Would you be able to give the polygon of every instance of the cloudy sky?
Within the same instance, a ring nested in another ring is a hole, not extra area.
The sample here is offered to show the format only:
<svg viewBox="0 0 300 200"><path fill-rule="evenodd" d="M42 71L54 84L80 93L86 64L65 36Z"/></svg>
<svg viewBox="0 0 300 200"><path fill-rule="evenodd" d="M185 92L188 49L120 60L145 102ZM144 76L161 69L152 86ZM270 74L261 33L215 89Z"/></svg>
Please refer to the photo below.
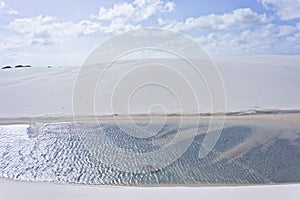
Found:
<svg viewBox="0 0 300 200"><path fill-rule="evenodd" d="M135 0L131 1L85 0L80 1L68 0L49 0L45 1L35 0L0 0L0 65L30 64L39 66L58 65L80 65L91 51L104 40L116 34L126 31L144 27L160 27L175 30L189 35L203 47L207 50L210 56L217 57L259 55L300 55L300 0L187 0Z"/></svg>

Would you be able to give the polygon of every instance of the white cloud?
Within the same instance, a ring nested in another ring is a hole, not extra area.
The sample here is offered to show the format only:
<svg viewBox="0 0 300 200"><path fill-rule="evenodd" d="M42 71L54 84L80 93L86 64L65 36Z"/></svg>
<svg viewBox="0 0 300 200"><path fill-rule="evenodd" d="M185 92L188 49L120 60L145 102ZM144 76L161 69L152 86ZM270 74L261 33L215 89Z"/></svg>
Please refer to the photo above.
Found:
<svg viewBox="0 0 300 200"><path fill-rule="evenodd" d="M162 27L184 32L190 35L197 35L196 41L201 45L206 48L210 55L215 56L230 56L245 55L276 54L291 54L300 52L300 27L300 23L287 25L274 24L274 17L261 14L255 12L249 8L234 9L231 13L218 14L220 15L212 14L192 18L188 18L183 21L171 21L158 18L157 23Z"/></svg>
<svg viewBox="0 0 300 200"><path fill-rule="evenodd" d="M107 8L101 7L97 15L92 15L91 17L100 21L100 22L104 21L109 23L104 29L105 33L106 32L118 33L123 31L135 29L142 26L139 23L148 19L152 16L159 13L168 12L172 12L175 8L175 4L172 2L166 2L159 0L135 0L134 2L130 3L125 2L119 3L114 4L111 8Z"/></svg>
<svg viewBox="0 0 300 200"><path fill-rule="evenodd" d="M100 30L101 28L100 24L92 22L87 20L81 21L77 23L71 22L57 22L56 18L49 16L36 16L38 17L28 18L16 19L9 24L8 27L9 29L21 34L24 39L22 40L29 40L28 42L32 44L42 44L42 45L46 44L57 43L67 39L91 34L96 32Z"/></svg>
<svg viewBox="0 0 300 200"><path fill-rule="evenodd" d="M16 15L18 14L18 11L15 10L9 7L2 1L0 1L0 14Z"/></svg>
<svg viewBox="0 0 300 200"><path fill-rule="evenodd" d="M107 33L120 33L126 31L134 30L143 27L140 25L134 25L130 23L129 23L123 18L119 17L112 20L108 26L103 26L101 30L102 32Z"/></svg>
<svg viewBox="0 0 300 200"><path fill-rule="evenodd" d="M273 17L255 12L249 8L240 8L224 14L211 14L202 16L185 18L183 21L173 21L166 18L167 14L161 14L175 11L175 5L172 1L152 0L136 0L132 2L117 3L109 8L100 8L98 14L88 19L84 19L78 22L66 21L60 21L54 17L50 16L39 16L16 19L10 22L6 28L16 33L0 40L0 48L2 57L15 51L15 49L20 49L26 47L41 49L43 45L53 44L57 44L75 43L86 38L79 38L82 36L88 36L94 34L113 34L136 29L146 26L150 23L153 26L158 26L184 32L193 36L197 35L196 41L207 49L212 56L261 54L278 53L300 53L300 23L293 25L276 25ZM9 8L0 0L0 14L5 12L8 14ZM275 6L275 0L258 0L263 2L266 7ZM59 45L53 45L49 48L57 47ZM279 14L278 8L278 15L282 17L285 15ZM296 1L294 0L281 0L284 1ZM152 24L154 20L157 24Z"/></svg>
<svg viewBox="0 0 300 200"><path fill-rule="evenodd" d="M164 27L180 31L196 29L201 30L225 30L235 28L245 28L254 25L263 24L269 22L271 19L264 14L260 14L256 13L249 8L244 8L240 9L237 9L230 13L221 14L221 15L212 14L195 18L188 18L183 22L173 22ZM166 23L162 20L158 23L163 24Z"/></svg>
<svg viewBox="0 0 300 200"><path fill-rule="evenodd" d="M18 11L15 10L11 8L9 8L6 12L7 14L12 15L18 15Z"/></svg>
<svg viewBox="0 0 300 200"><path fill-rule="evenodd" d="M2 1L0 1L0 9L4 8L5 7L5 3Z"/></svg>
<svg viewBox="0 0 300 200"><path fill-rule="evenodd" d="M158 20L157 21L159 26L163 26L169 24L167 23L171 23L173 22L168 22L168 21L161 19L163 18L158 18Z"/></svg>
<svg viewBox="0 0 300 200"><path fill-rule="evenodd" d="M174 11L175 9L175 3L173 2L167 2L165 5L165 10L168 12Z"/></svg>
<svg viewBox="0 0 300 200"><path fill-rule="evenodd" d="M94 19L84 20L76 23L74 22L60 22L55 17L49 16L39 16L15 19L8 24L7 28L13 31L17 34L4 39L1 41L0 46L3 49L12 49L30 45L45 45L59 43L82 36L85 36L96 33L117 33L137 29L142 27L140 22L147 19L151 16L158 12L172 12L175 8L175 4L172 2L164 2L160 0L136 0L131 3L122 2L124 3L115 3L111 8L100 8L98 14L91 17ZM16 14L18 13L12 9L8 8L4 2L0 1L0 10L6 10L5 13Z"/></svg>
<svg viewBox="0 0 300 200"><path fill-rule="evenodd" d="M164 2L161 0L135 0L134 2L130 3L123 2L114 4L111 8L107 8L101 7L98 14L91 17L94 19L87 20L83 20L79 22L60 22L55 17L49 16L37 16L33 17L16 19L10 22L7 28L19 34L1 41L1 46L11 49L12 48L20 48L21 45L25 46L33 44L36 45L45 45L57 43L61 43L67 40L96 33L117 33L137 29L142 27L140 22L159 12L172 12L175 8L175 4L172 2ZM8 9L4 2L0 1L0 7L12 13L13 15L14 11ZM15 39L17 38L21 38L21 40Z"/></svg>
<svg viewBox="0 0 300 200"><path fill-rule="evenodd" d="M13 37L2 39L0 42L0 50L6 52L8 51L17 49L25 45L29 45L27 44L27 40L24 38L22 38L14 36Z"/></svg>
<svg viewBox="0 0 300 200"><path fill-rule="evenodd" d="M135 15L134 17L135 21L140 21L148 19L151 16L157 13L164 12L170 12L174 11L175 7L175 4L172 2L164 2L160 0L135 0L133 4L136 5L137 5L135 11Z"/></svg>
<svg viewBox="0 0 300 200"><path fill-rule="evenodd" d="M99 9L99 13L96 15L92 15L92 18L95 18L99 20L113 20L117 18L121 17L125 20L130 20L138 22L141 21L148 19L148 18L156 13L163 12L170 12L174 10L176 5L172 2L166 2L166 3L160 0L136 0L132 3L126 3L128 2L118 3L114 4L111 8L106 8L102 7Z"/></svg>
<svg viewBox="0 0 300 200"><path fill-rule="evenodd" d="M300 0L258 0L267 8L273 8L276 12L277 15L283 20L290 20L300 18Z"/></svg>
<svg viewBox="0 0 300 200"><path fill-rule="evenodd" d="M59 22L55 17L49 16L38 16L30 18L22 18L11 21L7 27L9 30L13 31L18 34L13 37L4 40L0 43L0 47L13 48L18 48L22 46L33 45L46 45L58 43L62 43L68 40L75 39L82 36L87 36L93 34L100 33L116 33L136 29L142 27L139 25L132 25L125 22L127 21L120 17L112 20L110 24L105 26L101 25L101 23L88 20L83 20L77 23L73 22ZM16 40L16 38L20 38L20 40ZM21 43L14 41L22 41Z"/></svg>
<svg viewBox="0 0 300 200"><path fill-rule="evenodd" d="M24 41L17 43L9 39L2 41L1 47L12 48L34 44L35 45L45 45L64 42L66 40L96 33L118 33L141 28L140 22L148 18L158 12L170 12L175 9L175 4L171 2L164 2L160 0L136 0L131 3L119 3L115 4L110 8L100 8L97 16L93 16L94 20L83 20L79 22L59 22L55 17L49 16L39 16L27 18L22 18L11 21L7 27L11 30L19 34L19 37Z"/></svg>
<svg viewBox="0 0 300 200"><path fill-rule="evenodd" d="M240 32L228 31L230 32L215 32L200 36L195 39L198 43L206 48L209 53L213 56L224 56L251 55L270 54L271 51L273 55L275 53L282 54L295 53L300 51L300 46L295 44L300 41L300 34L298 29L296 26L288 25L282 25L269 24L265 25L259 26L249 29L245 29Z"/></svg>
<svg viewBox="0 0 300 200"><path fill-rule="evenodd" d="M113 19L117 17L124 16L122 17L128 18L132 16L135 11L135 9L132 4L131 4L124 2L125 3L115 4L114 4L112 8L105 8L101 7L97 16L93 16L96 18L100 20L109 20Z"/></svg>

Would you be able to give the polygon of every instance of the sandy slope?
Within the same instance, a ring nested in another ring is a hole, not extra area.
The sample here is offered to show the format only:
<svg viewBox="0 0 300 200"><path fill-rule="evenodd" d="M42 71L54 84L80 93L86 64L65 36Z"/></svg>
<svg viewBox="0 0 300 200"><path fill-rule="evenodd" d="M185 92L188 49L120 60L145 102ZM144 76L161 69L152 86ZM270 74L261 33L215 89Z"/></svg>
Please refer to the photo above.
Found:
<svg viewBox="0 0 300 200"><path fill-rule="evenodd" d="M226 59L219 59L215 60L224 81L227 97L227 111L231 111L253 109L300 109L300 95L299 91L300 79L300 56L259 56L257 57L245 57ZM46 115L72 115L72 99L73 85L79 70L78 67L49 68L33 67L22 69L12 69L0 70L0 102L1 108L0 113L0 117L8 117ZM149 105L155 104L162 104L168 113L177 112L180 107L176 101L162 91L149 88L139 93L130 105L130 112L134 113L149 112ZM103 81L104 89L95 92L97 114L99 115L113 112L110 106L110 97L113 87L121 76L131 68L132 62L125 62L110 69ZM200 102L200 112L210 112L210 101L209 94L202 80L198 80L189 69L178 66L178 62L174 61L164 61L187 77L193 87ZM187 106L182 108L183 112L192 112L192 107ZM126 110L122 109L113 111L121 113L127 111L127 107ZM136 61L134 65L142 64L142 61ZM86 115L95 114L88 111ZM89 79L87 76L86 80L88 84Z"/></svg>

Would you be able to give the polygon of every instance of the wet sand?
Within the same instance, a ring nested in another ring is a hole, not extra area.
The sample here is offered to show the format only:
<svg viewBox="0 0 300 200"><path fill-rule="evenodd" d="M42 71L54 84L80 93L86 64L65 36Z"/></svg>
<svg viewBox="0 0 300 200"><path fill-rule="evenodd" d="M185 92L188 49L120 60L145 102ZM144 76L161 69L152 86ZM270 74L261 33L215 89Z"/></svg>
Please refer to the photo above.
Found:
<svg viewBox="0 0 300 200"><path fill-rule="evenodd" d="M244 121L251 120L262 120L282 122L294 124L300 124L300 111L285 111L285 112L273 114L274 113L266 114L245 114L241 115L237 114L223 115L195 115L197 114L191 115L188 114L184 115L178 115L174 114L170 115L151 115L120 115L112 116L114 115L100 116L54 116L48 115L25 117L4 117L0 118L0 125L20 124L41 123L69 122L87 122L115 121L127 121L131 120L138 121L152 120L160 123L163 119L167 119L177 121L181 120L186 121L208 121L212 119L215 120L221 120L225 119L225 121L238 120Z"/></svg>

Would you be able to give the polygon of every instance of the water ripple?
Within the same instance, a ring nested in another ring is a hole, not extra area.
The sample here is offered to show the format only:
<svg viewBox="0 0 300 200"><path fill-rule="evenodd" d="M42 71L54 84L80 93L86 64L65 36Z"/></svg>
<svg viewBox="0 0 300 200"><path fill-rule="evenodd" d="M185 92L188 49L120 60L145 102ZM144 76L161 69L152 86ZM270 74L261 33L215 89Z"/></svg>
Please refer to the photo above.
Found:
<svg viewBox="0 0 300 200"><path fill-rule="evenodd" d="M266 183L281 183L300 182L300 174L299 169L300 163L299 128L283 127L257 122L250 124L245 124L237 121L233 123L227 123L216 146L205 158L198 158L198 152L205 135L200 132L186 152L177 160L166 167L153 172L143 173L134 173L124 172L106 166L97 160L97 156L88 150L77 131L83 134L94 134L96 141L100 134L106 134L110 140L127 151L142 153L152 151L165 145L179 128L173 124L167 124L162 132L153 137L145 139L137 138L124 134L114 123L107 123L97 124L81 124L79 129L75 129L73 123L65 123L9 125L0 125L0 177L31 181L45 181L67 183L96 184L125 185L179 185L220 184L243 184ZM185 129L192 128L194 124L185 125ZM115 152L111 151L108 156L113 156ZM131 161L123 160L124 164Z"/></svg>

